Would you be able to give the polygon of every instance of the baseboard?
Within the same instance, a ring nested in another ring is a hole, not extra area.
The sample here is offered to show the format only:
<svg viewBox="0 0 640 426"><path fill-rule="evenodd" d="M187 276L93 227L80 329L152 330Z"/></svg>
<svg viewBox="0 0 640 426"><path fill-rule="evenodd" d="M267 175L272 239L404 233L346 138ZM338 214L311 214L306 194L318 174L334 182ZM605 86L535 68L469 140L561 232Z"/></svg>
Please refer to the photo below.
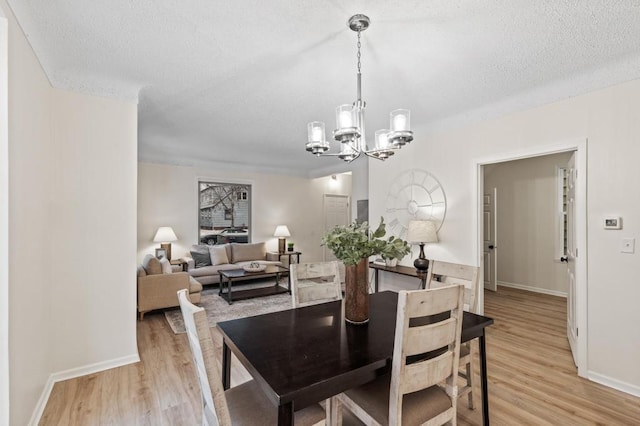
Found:
<svg viewBox="0 0 640 426"><path fill-rule="evenodd" d="M603 385L620 391L640 398L640 386L635 385L624 382L595 372L589 371L587 374L587 378L592 381Z"/></svg>
<svg viewBox="0 0 640 426"><path fill-rule="evenodd" d="M551 295L565 298L567 297L567 293L559 291L546 289L518 284L510 283L501 281L497 281L497 285L507 287L524 290L538 293Z"/></svg>
<svg viewBox="0 0 640 426"><path fill-rule="evenodd" d="M39 424L41 418L55 383L87 375L134 363L141 362L138 353L102 362L87 365L80 367L53 373L49 377L44 387L40 397L29 422L29 426L35 426Z"/></svg>

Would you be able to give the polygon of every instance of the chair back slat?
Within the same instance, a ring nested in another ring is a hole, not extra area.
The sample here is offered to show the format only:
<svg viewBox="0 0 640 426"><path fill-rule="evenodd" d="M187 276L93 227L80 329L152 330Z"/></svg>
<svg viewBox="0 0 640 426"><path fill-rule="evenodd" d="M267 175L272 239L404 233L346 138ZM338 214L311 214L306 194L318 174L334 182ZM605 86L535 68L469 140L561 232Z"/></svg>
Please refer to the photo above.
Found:
<svg viewBox="0 0 640 426"><path fill-rule="evenodd" d="M290 269L293 306L299 307L342 299L342 295L339 271L338 262L334 261L332 262L318 262L310 263L292 264Z"/></svg>
<svg viewBox="0 0 640 426"><path fill-rule="evenodd" d="M478 298L479 292L478 288L479 282L479 267L452 263L440 261L431 261L427 275L426 284L426 288L437 288L442 286L457 285L463 284L465 288L464 301L464 309L470 312L478 313Z"/></svg>
<svg viewBox="0 0 640 426"><path fill-rule="evenodd" d="M438 292L438 297L434 297L428 292L420 292L412 293L411 297L407 299L406 308L406 314L409 318L424 317L446 312L457 306L457 300L460 290L455 286L442 287L442 291Z"/></svg>
<svg viewBox="0 0 640 426"><path fill-rule="evenodd" d="M406 355L409 356L420 354L440 349L450 344L454 341L456 334L456 328L457 324L454 318L449 319L433 324L408 328L407 336L408 340L406 346Z"/></svg>
<svg viewBox="0 0 640 426"><path fill-rule="evenodd" d="M203 423L210 426L224 426L231 425L231 421L223 386L220 372L216 365L215 345L211 336L208 321L204 309L193 305L188 298L188 289L178 290L178 297L193 358L202 396L203 414Z"/></svg>
<svg viewBox="0 0 640 426"><path fill-rule="evenodd" d="M411 393L437 384L442 382L451 374L454 355L450 350L441 355L429 360L417 363L407 365L403 375L401 390L403 394Z"/></svg>

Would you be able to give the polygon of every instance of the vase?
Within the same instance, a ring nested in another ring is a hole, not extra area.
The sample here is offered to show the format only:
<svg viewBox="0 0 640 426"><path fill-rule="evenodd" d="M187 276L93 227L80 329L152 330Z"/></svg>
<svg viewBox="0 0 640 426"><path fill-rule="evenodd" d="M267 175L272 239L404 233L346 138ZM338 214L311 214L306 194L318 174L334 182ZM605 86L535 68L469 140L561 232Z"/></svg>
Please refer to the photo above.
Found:
<svg viewBox="0 0 640 426"><path fill-rule="evenodd" d="M345 265L345 318L348 323L355 324L366 324L369 319L369 302L368 279L368 259L364 258L354 265Z"/></svg>
<svg viewBox="0 0 640 426"><path fill-rule="evenodd" d="M386 259L385 262L386 266L389 267L396 267L397 265L398 259L394 258L392 259Z"/></svg>

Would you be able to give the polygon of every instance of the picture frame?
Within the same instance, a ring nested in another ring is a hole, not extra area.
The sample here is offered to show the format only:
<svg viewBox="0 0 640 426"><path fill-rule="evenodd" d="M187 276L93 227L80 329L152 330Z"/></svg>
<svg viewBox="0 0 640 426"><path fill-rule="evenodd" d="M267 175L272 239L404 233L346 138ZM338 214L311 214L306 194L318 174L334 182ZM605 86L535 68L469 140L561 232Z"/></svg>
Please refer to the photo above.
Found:
<svg viewBox="0 0 640 426"><path fill-rule="evenodd" d="M159 259L166 258L167 254L166 250L163 248L156 248L155 251L155 255L157 259Z"/></svg>

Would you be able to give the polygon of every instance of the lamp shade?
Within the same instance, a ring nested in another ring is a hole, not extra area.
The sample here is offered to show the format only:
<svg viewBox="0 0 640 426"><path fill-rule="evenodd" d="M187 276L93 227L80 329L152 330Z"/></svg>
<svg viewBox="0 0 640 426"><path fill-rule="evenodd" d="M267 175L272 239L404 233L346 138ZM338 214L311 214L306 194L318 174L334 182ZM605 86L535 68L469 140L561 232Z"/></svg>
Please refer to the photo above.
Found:
<svg viewBox="0 0 640 426"><path fill-rule="evenodd" d="M274 233L274 237L288 237L291 235L286 225L278 225Z"/></svg>
<svg viewBox="0 0 640 426"><path fill-rule="evenodd" d="M171 227L159 227L152 242L168 243L167 242L177 241L177 237L175 233Z"/></svg>
<svg viewBox="0 0 640 426"><path fill-rule="evenodd" d="M438 242L437 230L434 222L425 220L413 220L409 222L408 229L407 238L408 242L413 244L428 243Z"/></svg>

